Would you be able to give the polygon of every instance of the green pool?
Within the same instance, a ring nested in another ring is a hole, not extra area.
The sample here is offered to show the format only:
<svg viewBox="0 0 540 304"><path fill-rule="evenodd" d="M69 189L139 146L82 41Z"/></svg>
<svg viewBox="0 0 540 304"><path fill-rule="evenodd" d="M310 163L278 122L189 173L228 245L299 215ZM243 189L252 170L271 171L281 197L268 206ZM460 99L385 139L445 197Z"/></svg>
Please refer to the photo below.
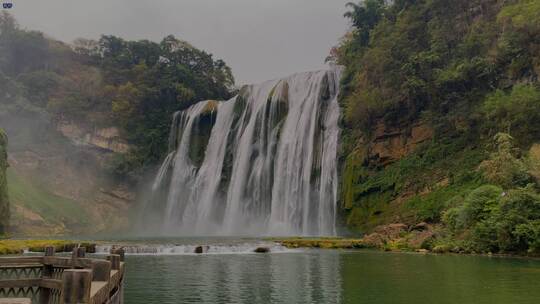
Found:
<svg viewBox="0 0 540 304"><path fill-rule="evenodd" d="M412 304L422 303L527 304L540 303L540 261L536 260L471 256L447 256L365 251L307 250L291 252L285 250L278 253L263 254L235 253L157 255L131 255L126 258L128 267L125 294L126 304L171 303L371 303L375 304L396 303Z"/></svg>

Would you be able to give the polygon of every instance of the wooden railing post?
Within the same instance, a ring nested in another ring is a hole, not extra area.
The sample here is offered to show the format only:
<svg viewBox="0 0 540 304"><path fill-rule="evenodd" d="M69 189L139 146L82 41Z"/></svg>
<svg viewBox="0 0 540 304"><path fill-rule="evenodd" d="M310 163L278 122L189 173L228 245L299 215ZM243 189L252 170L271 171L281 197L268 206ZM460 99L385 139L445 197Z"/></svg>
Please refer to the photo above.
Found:
<svg viewBox="0 0 540 304"><path fill-rule="evenodd" d="M55 252L55 247L51 246L46 246L44 252L46 253L43 255L48 256L54 256Z"/></svg>
<svg viewBox="0 0 540 304"><path fill-rule="evenodd" d="M107 281L107 283L110 279L111 267L111 262L104 260L93 260L92 263L93 281Z"/></svg>
<svg viewBox="0 0 540 304"><path fill-rule="evenodd" d="M83 304L89 303L90 299L91 286L92 280L92 270L88 269L68 269L63 272L62 279L62 299L61 304Z"/></svg>
<svg viewBox="0 0 540 304"><path fill-rule="evenodd" d="M113 254L120 255L120 260L123 262L125 258L125 250L122 248L114 248L114 247L112 248L110 253Z"/></svg>
<svg viewBox="0 0 540 304"><path fill-rule="evenodd" d="M77 247L73 249L72 254L72 268L78 268L78 265L77 260L80 258L84 258L86 253L86 248L84 247Z"/></svg>
<svg viewBox="0 0 540 304"><path fill-rule="evenodd" d="M77 247L75 248L74 248L72 253L72 257L79 258L84 258L86 253L86 248L84 247Z"/></svg>
<svg viewBox="0 0 540 304"><path fill-rule="evenodd" d="M5 279L0 279L0 284L3 289L9 288L13 296L22 295L34 298L34 302L41 304L49 304L53 302L57 304L87 304L94 303L98 304L109 303L123 304L123 296L124 268L120 255L109 255L106 260L84 258L84 250L74 250L71 258L49 256L54 253L54 248L46 248L45 257L16 257L0 258L0 266L8 270L13 269L15 278ZM38 275L41 268L41 276ZM67 269L72 265L72 269ZM57 276L61 276L59 281ZM58 275L56 271L58 267Z"/></svg>
<svg viewBox="0 0 540 304"><path fill-rule="evenodd" d="M107 256L107 260L110 261L111 265L111 269L114 270L119 270L120 268L121 256L117 254L112 254Z"/></svg>
<svg viewBox="0 0 540 304"><path fill-rule="evenodd" d="M51 294L51 290L47 288L40 288L39 295L39 303L42 304L48 304L50 300ZM51 265L44 264L42 270L41 277L44 278L51 278L53 274L55 268ZM54 256L55 252L55 247L50 246L46 246L44 252L45 252L44 256Z"/></svg>

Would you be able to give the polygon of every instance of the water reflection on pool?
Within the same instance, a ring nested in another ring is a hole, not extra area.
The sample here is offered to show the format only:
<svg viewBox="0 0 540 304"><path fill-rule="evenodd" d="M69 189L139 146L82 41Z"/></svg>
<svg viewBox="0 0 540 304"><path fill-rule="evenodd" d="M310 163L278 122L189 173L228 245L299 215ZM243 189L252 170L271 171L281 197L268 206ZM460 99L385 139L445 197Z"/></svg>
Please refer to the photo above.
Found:
<svg viewBox="0 0 540 304"><path fill-rule="evenodd" d="M524 304L537 303L540 298L540 261L535 260L462 256L446 256L390 253L365 251L306 250L298 252L283 252L271 254L228 254L128 256L126 260L128 268L125 294L126 304L171 303L318 303L462 303L488 304L501 303Z"/></svg>

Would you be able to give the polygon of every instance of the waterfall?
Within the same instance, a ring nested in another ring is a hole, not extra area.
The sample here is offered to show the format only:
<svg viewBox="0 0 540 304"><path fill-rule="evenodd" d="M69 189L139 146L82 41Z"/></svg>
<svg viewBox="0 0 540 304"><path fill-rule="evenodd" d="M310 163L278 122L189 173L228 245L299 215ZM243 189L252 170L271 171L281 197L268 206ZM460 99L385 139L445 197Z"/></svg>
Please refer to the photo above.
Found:
<svg viewBox="0 0 540 304"><path fill-rule="evenodd" d="M328 70L296 74L286 78L243 87L237 96L227 101L205 101L198 103L186 110L175 114L171 129L169 152L154 181L152 199L144 213L158 213L160 234L172 235L335 235L335 222L337 199L337 156L339 132L338 124L340 109L338 103L340 68L333 67Z"/></svg>

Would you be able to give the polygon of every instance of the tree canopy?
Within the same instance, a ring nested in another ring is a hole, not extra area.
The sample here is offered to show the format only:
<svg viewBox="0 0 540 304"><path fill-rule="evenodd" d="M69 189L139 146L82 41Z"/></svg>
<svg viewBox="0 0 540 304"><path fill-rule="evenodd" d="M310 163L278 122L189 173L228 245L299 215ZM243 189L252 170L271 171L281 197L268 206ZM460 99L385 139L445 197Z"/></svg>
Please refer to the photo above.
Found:
<svg viewBox="0 0 540 304"><path fill-rule="evenodd" d="M166 151L169 126L174 112L185 109L200 100L229 98L234 90L234 80L230 68L221 60L214 59L212 55L170 35L157 42L147 40L131 41L114 36L104 35L99 40L77 39L71 45L48 38L42 33L21 28L10 14L3 11L0 16L0 84L3 93L0 97L0 114L28 112L46 114L53 120L70 120L85 125L99 127L118 126L134 148L128 155L119 156L112 168L119 174L124 174L159 161Z"/></svg>

